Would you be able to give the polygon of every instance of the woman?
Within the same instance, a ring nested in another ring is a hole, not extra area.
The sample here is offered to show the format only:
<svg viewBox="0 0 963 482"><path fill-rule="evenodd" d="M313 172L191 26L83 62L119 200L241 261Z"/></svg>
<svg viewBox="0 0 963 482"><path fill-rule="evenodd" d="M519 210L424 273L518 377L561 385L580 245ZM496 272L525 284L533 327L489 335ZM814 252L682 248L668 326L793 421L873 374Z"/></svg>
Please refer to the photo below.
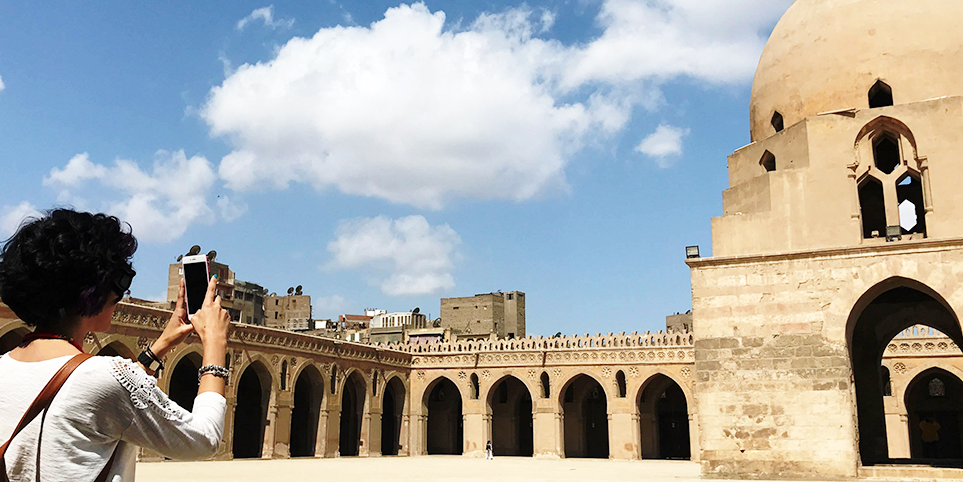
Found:
<svg viewBox="0 0 963 482"><path fill-rule="evenodd" d="M215 295L216 278L210 280L204 305L187 324L182 280L176 307L163 333L138 359L138 363L119 357L93 357L79 365L58 391L47 409L13 438L9 439L26 411L57 370L81 352L85 333L108 331L116 305L128 291L134 272L129 261L137 247L136 240L115 217L59 209L22 226L4 247L0 259L0 297L33 331L21 345L0 358L0 444L10 439L4 458L9 481L59 481L84 482L98 480L133 481L137 445L174 459L202 459L214 456L222 437L226 406L224 364L229 317ZM203 344L203 360L198 393L192 412L185 411L158 389L149 368L159 368L161 359L194 332Z"/></svg>

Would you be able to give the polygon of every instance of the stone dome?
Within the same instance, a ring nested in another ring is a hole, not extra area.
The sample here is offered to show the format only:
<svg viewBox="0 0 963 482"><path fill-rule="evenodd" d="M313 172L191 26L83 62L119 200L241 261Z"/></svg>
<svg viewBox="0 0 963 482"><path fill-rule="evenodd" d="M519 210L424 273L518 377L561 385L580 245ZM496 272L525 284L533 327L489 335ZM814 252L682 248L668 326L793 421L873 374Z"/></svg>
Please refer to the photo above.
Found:
<svg viewBox="0 0 963 482"><path fill-rule="evenodd" d="M773 116L778 111L785 128L818 113L854 108L861 109L869 108L869 92L880 79L891 88L893 102L897 105L946 96L963 95L963 0L796 0L776 26L763 52L755 75L750 104L751 140L755 142L774 135Z"/></svg>

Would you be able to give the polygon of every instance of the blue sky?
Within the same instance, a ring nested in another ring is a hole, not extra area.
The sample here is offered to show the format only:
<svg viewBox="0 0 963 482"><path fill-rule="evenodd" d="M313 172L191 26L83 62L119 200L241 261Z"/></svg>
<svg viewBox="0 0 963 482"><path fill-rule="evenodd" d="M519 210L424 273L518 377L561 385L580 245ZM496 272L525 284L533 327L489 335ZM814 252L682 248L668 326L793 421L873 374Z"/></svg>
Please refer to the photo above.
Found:
<svg viewBox="0 0 963 482"><path fill-rule="evenodd" d="M528 334L658 330L666 316L692 307L683 247L695 243L711 255L710 218L721 214L721 193L727 186L726 155L748 142L748 101L754 67L768 34L791 0L579 0L567 2L277 2L166 2L157 6L105 1L95 10L73 2L3 2L0 11L0 237L8 237L26 214L56 206L110 212L130 223L141 244L135 258L134 296L156 300L166 292L166 266L193 244L212 250L242 278L278 292L299 284L313 297L315 318L329 318L370 307L402 312L417 307L437 317L440 298L512 289L527 292Z"/></svg>

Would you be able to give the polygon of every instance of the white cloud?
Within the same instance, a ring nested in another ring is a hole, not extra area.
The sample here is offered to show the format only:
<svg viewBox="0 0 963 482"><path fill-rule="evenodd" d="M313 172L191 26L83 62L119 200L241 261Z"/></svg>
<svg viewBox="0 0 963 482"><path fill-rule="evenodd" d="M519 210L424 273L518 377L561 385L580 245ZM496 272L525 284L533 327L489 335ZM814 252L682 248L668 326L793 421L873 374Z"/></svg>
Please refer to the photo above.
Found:
<svg viewBox="0 0 963 482"><path fill-rule="evenodd" d="M92 163L89 159L88 153L76 154L67 164L63 169L53 168L49 174L43 178L43 185L50 187L54 186L69 187L77 186L87 180L94 179L101 179L106 175L107 171L106 167Z"/></svg>
<svg viewBox="0 0 963 482"><path fill-rule="evenodd" d="M454 268L454 258L458 257L457 247L462 242L457 233L447 225L431 226L423 216L417 215L393 220L383 216L343 221L338 227L335 240L329 243L327 247L334 257L328 267L338 269L371 269L379 275L378 282L382 291L389 295L423 295L453 288L455 284L451 272Z"/></svg>
<svg viewBox="0 0 963 482"><path fill-rule="evenodd" d="M283 20L274 18L273 9L273 5L255 9L247 16L237 22L236 29L238 30L242 30L250 23L259 20L263 22L265 26L272 29L283 28L288 28L292 27L294 23L294 19Z"/></svg>
<svg viewBox="0 0 963 482"><path fill-rule="evenodd" d="M313 37L290 39L270 61L240 66L212 91L202 113L214 135L227 137L235 149L221 160L218 173L232 190L283 189L293 182L437 210L455 198L522 200L567 189L565 168L572 155L585 145L599 143L624 127L638 105L653 110L662 98L658 85L671 77L688 76L708 82L749 81L765 39L760 30L775 21L791 0L664 0L657 5L641 0L606 0L597 19L604 32L598 38L575 46L537 37L554 24L554 15L547 11L534 12L524 7L480 15L468 28L446 27L444 12L430 12L423 3L387 9L384 19L365 27L322 28Z"/></svg>
<svg viewBox="0 0 963 482"><path fill-rule="evenodd" d="M43 185L60 190L60 202L79 201L85 205L92 198L99 200L104 210L131 224L135 236L144 241L167 242L177 239L193 224L214 222L214 213L208 205L206 199L216 179L212 165L202 156L187 158L183 151L171 152L158 150L150 172L142 170L138 164L129 160L116 160L112 167L91 162L87 153L74 156L63 169L54 168L43 180Z"/></svg>
<svg viewBox="0 0 963 482"><path fill-rule="evenodd" d="M0 77L0 91L3 91L5 88L5 84L3 82L2 77Z"/></svg>
<svg viewBox="0 0 963 482"><path fill-rule="evenodd" d="M5 239L13 235L27 218L38 218L42 216L38 209L28 202L24 201L15 206L5 206L0 213L0 237Z"/></svg>
<svg viewBox="0 0 963 482"><path fill-rule="evenodd" d="M637 0L605 0L597 21L604 30L602 35L577 52L572 67L566 71L565 85L575 86L594 81L618 83L633 82L642 79L668 79L683 75L711 82L737 82L751 79L766 41L767 29L783 14L793 0L666 0L656 2Z"/></svg>
<svg viewBox="0 0 963 482"><path fill-rule="evenodd" d="M540 32L544 33L550 30L554 24L556 20L556 15L549 10L543 8L540 18L541 23Z"/></svg>
<svg viewBox="0 0 963 482"><path fill-rule="evenodd" d="M563 168L569 155L579 147L583 133L605 120L584 105L557 103L545 78L543 59L551 57L558 48L530 36L530 25L521 14L482 17L470 30L457 33L443 30L444 13L430 13L423 4L389 9L385 19L368 28L358 27L322 29L311 39L296 38L285 44L271 62L241 66L221 86L214 88L203 113L214 134L230 136L236 149L220 161L219 173L231 189L285 188L292 181L309 182L319 189L333 186L343 192L436 209L453 197L520 200L566 186Z"/></svg>
<svg viewBox="0 0 963 482"><path fill-rule="evenodd" d="M222 218L229 222L237 219L247 212L248 208L247 204L241 201L232 200L229 196L223 195L217 199L217 205L220 210Z"/></svg>
<svg viewBox="0 0 963 482"><path fill-rule="evenodd" d="M635 150L644 154L654 159L657 164L662 168L666 168L671 166L675 158L681 155L683 151L683 139L690 134L690 130L671 126L663 124L658 126L656 130L642 141L635 149Z"/></svg>

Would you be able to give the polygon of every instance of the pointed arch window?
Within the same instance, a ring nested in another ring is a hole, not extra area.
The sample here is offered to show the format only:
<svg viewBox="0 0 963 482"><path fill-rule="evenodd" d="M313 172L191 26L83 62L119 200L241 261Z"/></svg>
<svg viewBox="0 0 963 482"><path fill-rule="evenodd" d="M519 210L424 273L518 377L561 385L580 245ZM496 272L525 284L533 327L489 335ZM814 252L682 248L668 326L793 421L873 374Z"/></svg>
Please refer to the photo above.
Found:
<svg viewBox="0 0 963 482"><path fill-rule="evenodd" d="M945 385L943 381L938 378L933 378L928 385L928 393L930 397L945 397Z"/></svg>
<svg viewBox="0 0 963 482"><path fill-rule="evenodd" d="M879 170L885 174L891 174L901 163L901 158L898 137L891 133L887 132L877 138L873 142L873 150L874 164Z"/></svg>
<svg viewBox="0 0 963 482"><path fill-rule="evenodd" d="M892 396L892 383L891 379L890 370L885 366L881 366L880 371L880 381L882 389L883 396Z"/></svg>
<svg viewBox="0 0 963 482"><path fill-rule="evenodd" d="M859 191L860 213L862 222L863 238L877 238L881 236L885 236L886 230L886 219L884 195L883 187L879 180L872 177L868 177L859 185Z"/></svg>
<svg viewBox="0 0 963 482"><path fill-rule="evenodd" d="M887 84L881 80L878 80L869 91L869 108L876 108L890 106L894 105L894 101L893 97L892 88Z"/></svg>
<svg viewBox="0 0 963 482"><path fill-rule="evenodd" d="M898 181L896 186L900 226L903 234L922 233L926 233L925 218L925 211L923 195L922 181L918 175L909 171Z"/></svg>
<svg viewBox="0 0 963 482"><path fill-rule="evenodd" d="M281 390L286 390L287 373L288 369L288 364L287 360L283 360L281 367Z"/></svg>
<svg viewBox="0 0 963 482"><path fill-rule="evenodd" d="M766 150L763 155L760 161L760 165L768 172L772 172L776 170L776 159L774 155L770 151Z"/></svg>
<svg viewBox="0 0 963 482"><path fill-rule="evenodd" d="M926 237L926 215L932 208L925 187L928 177L925 159L917 156L915 139L906 125L896 119L881 116L864 127L857 140L857 162L851 166L856 184L862 235L863 239L882 238L891 241L906 235L919 234Z"/></svg>
<svg viewBox="0 0 963 482"><path fill-rule="evenodd" d="M478 399L480 390L478 374L472 373L470 380L471 385L470 398L473 399Z"/></svg>
<svg viewBox="0 0 963 482"><path fill-rule="evenodd" d="M776 133L782 132L784 129L784 120L782 115L778 111L773 114L773 116L771 120L771 124L773 127Z"/></svg>

